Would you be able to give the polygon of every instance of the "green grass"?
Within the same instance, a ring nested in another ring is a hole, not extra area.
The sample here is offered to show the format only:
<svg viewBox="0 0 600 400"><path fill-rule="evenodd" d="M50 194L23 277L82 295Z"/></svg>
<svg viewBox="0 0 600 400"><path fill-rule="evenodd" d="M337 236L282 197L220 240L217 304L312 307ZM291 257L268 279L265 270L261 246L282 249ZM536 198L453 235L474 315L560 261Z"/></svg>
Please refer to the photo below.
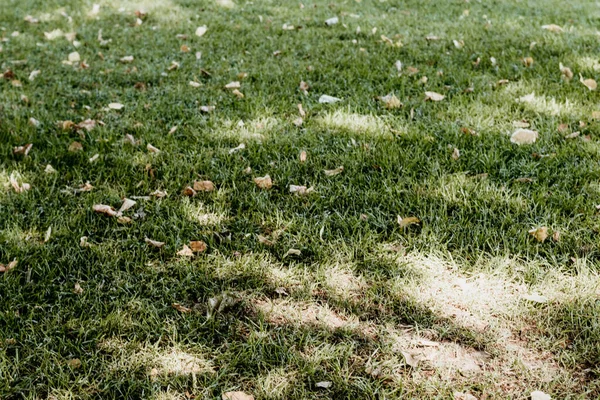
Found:
<svg viewBox="0 0 600 400"><path fill-rule="evenodd" d="M17 267L0 275L0 399L221 398L222 392L242 390L260 399L309 399L454 398L454 392L468 392L479 398L527 398L536 389L561 398L599 398L600 326L599 267L600 126L591 113L600 110L598 91L589 91L577 77L600 79L597 27L600 17L595 2L545 0L472 2L371 0L334 2L238 1L230 8L212 0L122 1L99 0L100 14L91 18L92 3L80 1L0 0L0 65L7 78L0 80L0 265L18 259ZM120 206L124 197L147 196L157 189L169 193L165 198L140 199L125 215L133 219L129 225L92 211L93 204ZM514 121L526 120L540 134L536 144L519 146L510 142ZM217 190L188 198L181 193L196 180L212 180ZM191 240L205 240L209 250L191 259L176 255ZM90 131L62 128L62 120L77 123L87 119L103 122ZM538 243L527 231L544 226L561 238ZM209 299L222 295L233 301L208 319ZM43 34L56 29L77 34L78 47L63 37L50 41ZM387 110L378 97L394 93L404 106ZM275 185L261 191L252 180L269 173ZM62 64L76 50L89 68ZM315 187L307 197L289 193L289 185ZM576 77L569 83L560 77L559 62L571 68ZM421 224L401 228L396 216L420 218ZM17 194L10 184L11 175L32 189ZM223 86L239 79L241 100ZM425 101L425 90L446 95L441 102ZM344 100L332 105L317 102L324 93ZM13 147L34 144L28 156L13 154ZM301 127L295 126L300 102L307 114ZM537 304L524 297L537 291L548 300ZM566 31L554 34L540 26L558 23ZM142 24L136 27L134 10L147 10ZM147 245L146 237L166 243L160 250ZM326 176L323 170L345 167L340 175ZM389 46L380 35L402 42L402 47ZM340 23L326 27L324 20L338 15ZM84 193L74 191L89 181L94 188ZM193 34L202 24L209 28L202 38ZM68 151L74 140L83 146L82 152ZM191 309L186 314L173 309L173 302ZM412 368L403 352L421 360ZM121 111L106 108L113 101L125 105ZM27 14L41 20L34 25L23 20ZM315 386L319 381L332 381L330 389ZM299 87L302 80L310 85L306 96ZM140 142L135 146L125 140L127 133ZM213 113L200 112L205 105L216 106ZM400 75L394 65L397 59L405 66ZM309 154L305 163L298 161L301 150ZM582 134L573 140L564 137L577 130ZM28 78L33 70L42 71L32 82ZM134 56L132 63L119 62L123 56ZM531 102L517 101L534 92ZM49 163L57 173L44 172ZM148 143L161 153L148 152ZM173 60L181 65L169 72Z"/></svg>

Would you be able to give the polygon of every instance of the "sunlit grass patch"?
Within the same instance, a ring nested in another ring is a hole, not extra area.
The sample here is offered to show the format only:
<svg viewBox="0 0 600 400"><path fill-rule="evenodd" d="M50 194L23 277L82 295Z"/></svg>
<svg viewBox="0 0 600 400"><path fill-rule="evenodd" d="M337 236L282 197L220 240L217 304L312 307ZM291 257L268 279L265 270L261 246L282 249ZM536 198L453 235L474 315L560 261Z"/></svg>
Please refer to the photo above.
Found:
<svg viewBox="0 0 600 400"><path fill-rule="evenodd" d="M344 131L356 134L366 134L376 136L382 136L389 133L389 127L380 117L368 114L359 114L339 109L332 112L327 112L320 116L316 119L317 123L322 127L327 129Z"/></svg>
<svg viewBox="0 0 600 400"><path fill-rule="evenodd" d="M198 224L202 226L220 226L227 218L226 212L221 211L213 211L212 208L201 202L192 200L187 198L182 201L182 208L185 216L190 222Z"/></svg>

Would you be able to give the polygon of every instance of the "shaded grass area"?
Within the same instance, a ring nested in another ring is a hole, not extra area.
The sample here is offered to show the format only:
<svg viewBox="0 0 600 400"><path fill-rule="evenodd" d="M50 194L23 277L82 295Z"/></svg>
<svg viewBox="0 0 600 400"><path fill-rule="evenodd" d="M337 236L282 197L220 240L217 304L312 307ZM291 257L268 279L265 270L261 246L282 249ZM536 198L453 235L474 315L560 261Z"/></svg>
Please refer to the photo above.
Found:
<svg viewBox="0 0 600 400"><path fill-rule="evenodd" d="M255 1L226 8L212 2L102 2L98 18L87 16L93 5L81 1L53 2L0 0L1 70L12 70L22 87L0 80L0 264L18 258L18 267L1 276L0 398L146 398L159 396L212 398L239 387L261 398L450 398L456 390L497 398L526 398L531 390L542 389L560 398L597 396L598 291L594 287L598 258L598 125L592 117L599 96L576 81L563 82L558 66L560 61L585 77L595 77L599 68L595 24L600 14L588 11L591 3L529 2L445 3L377 1L302 4ZM446 313L439 295L422 298L408 290L411 286L446 294L427 279L434 254L448 264L448 275L469 281L483 273L557 295L544 304L522 304L487 315L491 328L479 329ZM483 373L445 376L444 367L411 369L398 351L388 345L388 327L493 355ZM548 352L541 369L562 368L547 382L534 369L502 365L504 327L534 352ZM157 189L170 193L165 199L139 200L134 211L144 216L125 226L91 211L94 203L120 207L122 197L145 196ZM324 313L341 325L329 326L320 320L280 321L256 305L266 301L290 301L292 309ZM526 120L541 134L537 144L518 147L508 140L514 121ZM334 265L365 281L355 296L347 286L336 290L327 279ZM208 300L225 292L234 294L238 304L213 319L205 318ZM186 199L181 190L201 177L215 182L217 191ZM204 240L208 253L188 261L175 255L189 240ZM560 232L560 241L536 242L526 231L543 225ZM104 121L90 132L61 128L57 121L89 119ZM48 41L42 33L57 29L77 32L78 48L64 38ZM586 284L583 291L561 286L545 277L553 273ZM377 98L392 92L405 104L400 109L386 110ZM62 65L68 53L77 50L90 68ZM315 192L305 198L289 194L289 184L314 186ZM271 191L261 191L251 180L269 173L275 182ZM11 173L33 188L17 195L8 185ZM417 216L423 223L406 229L397 225L396 216ZM222 88L240 75L243 100ZM447 99L438 103L424 101L424 90L444 93ZM34 143L29 156L13 155L13 146ZM294 125L299 102L308 113L301 128ZM328 106L317 102L322 93L345 99ZM553 22L567 30L557 35L539 28ZM178 360L183 372L160 366L163 359ZM158 251L143 242L146 236L167 243ZM149 13L138 27L133 12L143 6ZM342 165L344 173L328 178L322 171ZM75 195L73 191L88 180L95 189ZM386 46L381 34L403 43L403 47ZM328 28L322 21L337 14L341 23ZM173 302L193 309L188 315L173 310ZM111 101L125 104L123 111L105 109ZM196 27L208 24L206 36L194 37ZM83 144L82 152L67 151L73 140ZM28 13L41 20L37 25L22 20ZM272 247L258 241L257 234L273 239ZM216 105L214 113L201 113L201 105ZM280 29L284 23L303 27L292 32ZM316 388L319 381L332 381L332 389ZM564 140L566 133L581 131L577 140ZM141 142L134 146L123 139L128 133ZM308 96L299 89L300 80L309 83ZM42 73L30 83L27 76L37 68ZM147 152L147 143L162 150L158 155ZM528 377L514 383L507 372ZM301 256L285 256L290 248L301 250ZM401 75L393 65L397 59L405 65ZM118 61L129 54L135 57L130 65ZM535 59L531 68L522 63L524 56ZM303 150L309 154L305 164L297 159ZM41 122L38 128L27 123L31 116ZM515 100L534 92L532 102ZM464 47L458 50L451 40L464 40ZM181 63L177 70L167 71L173 60ZM451 158L454 148L461 149L458 161ZM496 259L505 259L508 267L499 268ZM98 29L110 43L100 44ZM59 172L45 174L47 163ZM80 368L67 364L79 358ZM246 149L231 153L242 142ZM79 245L84 235L90 247ZM73 293L77 282L84 292Z"/></svg>

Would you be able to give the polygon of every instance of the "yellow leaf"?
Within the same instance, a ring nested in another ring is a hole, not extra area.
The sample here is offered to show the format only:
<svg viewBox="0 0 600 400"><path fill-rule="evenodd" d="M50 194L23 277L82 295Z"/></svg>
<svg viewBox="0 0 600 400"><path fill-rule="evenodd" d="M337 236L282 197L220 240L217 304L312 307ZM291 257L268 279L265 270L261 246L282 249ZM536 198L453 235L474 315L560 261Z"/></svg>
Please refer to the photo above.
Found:
<svg viewBox="0 0 600 400"><path fill-rule="evenodd" d="M203 181L195 181L193 184L193 190L197 192L199 191L210 192L215 190L215 186L213 182L209 180L205 180Z"/></svg>
<svg viewBox="0 0 600 400"><path fill-rule="evenodd" d="M538 242L542 243L547 239L548 235L548 228L546 227L541 227L539 228L535 228L528 231L528 233L534 237Z"/></svg>
<svg viewBox="0 0 600 400"><path fill-rule="evenodd" d="M425 93L425 100L438 101L440 101L444 99L446 97L443 95L435 92L427 91Z"/></svg>
<svg viewBox="0 0 600 400"><path fill-rule="evenodd" d="M172 307L178 311L183 313L187 313L191 312L191 309L182 305L178 303L172 303Z"/></svg>
<svg viewBox="0 0 600 400"><path fill-rule="evenodd" d="M591 91L596 90L597 86L597 84L595 80L590 78L591 79L584 79L580 73L580 82L585 86Z"/></svg>
<svg viewBox="0 0 600 400"><path fill-rule="evenodd" d="M410 217L402 218L399 214L397 217L397 221L401 228L403 228L412 225L418 224L421 222L419 218L415 217Z"/></svg>
<svg viewBox="0 0 600 400"><path fill-rule="evenodd" d="M189 246L194 253L201 253L206 251L208 247L206 243L203 241L190 241Z"/></svg>
<svg viewBox="0 0 600 400"><path fill-rule="evenodd" d="M258 177L254 178L254 181L257 186L262 189L267 190L271 188L273 184L271 178L268 174L263 177Z"/></svg>

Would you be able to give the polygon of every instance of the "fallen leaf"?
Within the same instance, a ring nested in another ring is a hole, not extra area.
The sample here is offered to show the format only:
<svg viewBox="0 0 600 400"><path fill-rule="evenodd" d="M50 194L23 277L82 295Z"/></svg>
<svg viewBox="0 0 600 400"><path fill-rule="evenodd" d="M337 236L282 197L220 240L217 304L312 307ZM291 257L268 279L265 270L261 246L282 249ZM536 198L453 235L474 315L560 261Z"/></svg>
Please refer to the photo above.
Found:
<svg viewBox="0 0 600 400"><path fill-rule="evenodd" d="M565 136L565 139L573 139L578 137L579 135L580 137L580 131L575 131L577 132L574 132Z"/></svg>
<svg viewBox="0 0 600 400"><path fill-rule="evenodd" d="M344 171L344 167L342 166L339 167L331 170L324 170L325 175L328 176L334 176L339 174L343 172Z"/></svg>
<svg viewBox="0 0 600 400"><path fill-rule="evenodd" d="M240 98L244 98L244 94L237 89L233 89L235 90L232 90L232 95L233 93L236 97Z"/></svg>
<svg viewBox="0 0 600 400"><path fill-rule="evenodd" d="M174 126L168 131L168 135L172 135L173 134L177 131L178 127L179 126Z"/></svg>
<svg viewBox="0 0 600 400"><path fill-rule="evenodd" d="M200 111L207 113L211 112L215 110L215 106L200 106Z"/></svg>
<svg viewBox="0 0 600 400"><path fill-rule="evenodd" d="M117 216L117 213L113 207L107 205L99 204L95 204L97 205L93 205L92 209L97 213L103 214L112 217Z"/></svg>
<svg viewBox="0 0 600 400"><path fill-rule="evenodd" d="M444 99L446 97L443 95L435 92L427 91L425 93L425 100L437 101L440 101Z"/></svg>
<svg viewBox="0 0 600 400"><path fill-rule="evenodd" d="M339 20L338 17L333 17L326 20L325 19L325 24L329 26L331 26L337 24L338 24Z"/></svg>
<svg viewBox="0 0 600 400"><path fill-rule="evenodd" d="M306 162L307 158L307 152L305 151L301 151L299 158L300 162L302 163Z"/></svg>
<svg viewBox="0 0 600 400"><path fill-rule="evenodd" d="M52 226L49 226L45 234L44 239L44 243L48 243L51 238L52 232Z"/></svg>
<svg viewBox="0 0 600 400"><path fill-rule="evenodd" d="M259 243L269 246L271 246L275 244L275 241L273 241L262 235L257 235L257 240L258 238Z"/></svg>
<svg viewBox="0 0 600 400"><path fill-rule="evenodd" d="M39 127L40 125L40 121L36 120L36 119L32 117L30 118L29 119L29 124L34 127Z"/></svg>
<svg viewBox="0 0 600 400"><path fill-rule="evenodd" d="M2 264L0 264L0 272L7 272L16 267L18 263L17 259L12 259L14 260L10 262L6 265Z"/></svg>
<svg viewBox="0 0 600 400"><path fill-rule="evenodd" d="M95 120L89 119L87 119L74 126L77 129L84 129L89 132L93 130L95 127L97 122Z"/></svg>
<svg viewBox="0 0 600 400"><path fill-rule="evenodd" d="M197 193L196 192L192 187L189 186L185 188L184 189L182 193L183 193L183 195L191 197L196 196Z"/></svg>
<svg viewBox="0 0 600 400"><path fill-rule="evenodd" d="M417 224L421 223L420 219L416 217L410 217L402 218L399 214L397 217L397 221L401 228L404 228L408 226Z"/></svg>
<svg viewBox="0 0 600 400"><path fill-rule="evenodd" d="M165 242L156 241L148 238L149 237L145 237L144 241L149 245L158 248L162 248L165 244Z"/></svg>
<svg viewBox="0 0 600 400"><path fill-rule="evenodd" d="M299 85L299 89L306 95L308 94L309 86L307 82L303 81L301 81Z"/></svg>
<svg viewBox="0 0 600 400"><path fill-rule="evenodd" d="M120 216L117 218L117 222L121 224L127 224L132 222L132 219L130 217L124 216Z"/></svg>
<svg viewBox="0 0 600 400"><path fill-rule="evenodd" d="M190 52L191 49L188 47L190 46L188 46L184 44L185 45L181 45L180 50L180 51L185 53Z"/></svg>
<svg viewBox="0 0 600 400"><path fill-rule="evenodd" d="M318 101L320 102L318 103L325 104L335 103L341 101L342 101L342 99L335 97L327 95L321 95Z"/></svg>
<svg viewBox="0 0 600 400"><path fill-rule="evenodd" d="M254 178L254 181L257 186L261 189L267 190L271 188L273 184L271 178L268 174L263 177L258 177Z"/></svg>
<svg viewBox="0 0 600 400"><path fill-rule="evenodd" d="M306 118L306 112L305 112L301 103L300 103L297 105L300 116L304 118L305 116Z"/></svg>
<svg viewBox="0 0 600 400"><path fill-rule="evenodd" d="M120 62L125 63L130 63L134 61L134 57L132 56L125 56L121 58L120 57Z"/></svg>
<svg viewBox="0 0 600 400"><path fill-rule="evenodd" d="M114 102L116 103L109 103L108 106L109 109L118 110L119 110L123 109L124 105L120 103L118 103Z"/></svg>
<svg viewBox="0 0 600 400"><path fill-rule="evenodd" d="M476 400L478 399L474 396L468 393L458 392L454 392L453 395L454 400Z"/></svg>
<svg viewBox="0 0 600 400"><path fill-rule="evenodd" d="M73 293L78 295L83 293L83 289L80 285L79 283L75 283L74 286Z"/></svg>
<svg viewBox="0 0 600 400"><path fill-rule="evenodd" d="M387 109L396 109L402 107L403 105L397 97L393 94L389 94L387 95L380 98L380 99L384 104Z"/></svg>
<svg viewBox="0 0 600 400"><path fill-rule="evenodd" d="M192 252L197 253L202 253L206 251L208 247L206 243L203 241L190 241L189 243L189 247L190 247Z"/></svg>
<svg viewBox="0 0 600 400"><path fill-rule="evenodd" d="M458 148L454 148L453 151L452 156L451 156L454 161L458 160L460 156L460 150Z"/></svg>
<svg viewBox="0 0 600 400"><path fill-rule="evenodd" d="M408 352L402 351L401 352L401 353L404 358L405 364L413 368L417 368L419 363L418 360L413 357L413 355Z"/></svg>
<svg viewBox="0 0 600 400"><path fill-rule="evenodd" d="M550 32L559 33L563 32L563 28L555 24L549 24L547 25L542 25L542 29L550 31Z"/></svg>
<svg viewBox="0 0 600 400"><path fill-rule="evenodd" d="M561 63L559 63L559 68L562 76L564 80L570 81L573 77L574 76L573 73L570 68L565 66Z"/></svg>
<svg viewBox="0 0 600 400"><path fill-rule="evenodd" d="M123 199L123 203L122 205L118 211L117 214L120 215L124 212L132 207L136 204L137 204L136 201L126 198Z"/></svg>
<svg viewBox="0 0 600 400"><path fill-rule="evenodd" d="M209 180L206 180L202 181L194 181L193 185L193 189L197 192L201 191L206 192L210 192L215 190L215 186L213 182Z"/></svg>
<svg viewBox="0 0 600 400"><path fill-rule="evenodd" d="M96 161L96 159L97 161L100 155L99 154L95 154L95 155L89 158L89 162L92 163Z"/></svg>
<svg viewBox="0 0 600 400"><path fill-rule="evenodd" d="M319 388L329 388L333 385L331 381L320 381L322 382L317 382L315 386Z"/></svg>
<svg viewBox="0 0 600 400"><path fill-rule="evenodd" d="M559 242L560 240L560 231L554 231L552 236L552 240L555 242Z"/></svg>
<svg viewBox="0 0 600 400"><path fill-rule="evenodd" d="M160 150L151 144L149 142L147 145L147 150L151 153L160 153Z"/></svg>
<svg viewBox="0 0 600 400"><path fill-rule="evenodd" d="M93 4L92 10L88 13L88 16L93 17L97 16L99 14L100 10L100 5L98 4Z"/></svg>
<svg viewBox="0 0 600 400"><path fill-rule="evenodd" d="M286 253L284 256L284 258L291 255L295 256L299 256L301 255L301 251L297 249L290 248Z"/></svg>
<svg viewBox="0 0 600 400"><path fill-rule="evenodd" d="M527 144L531 144L535 143L539 135L537 131L526 129L518 129L511 135L510 142L520 145Z"/></svg>
<svg viewBox="0 0 600 400"><path fill-rule="evenodd" d="M55 30L48 32L44 32L44 35L47 40L54 40L63 36L64 34L64 32L63 31L59 29L55 29Z"/></svg>
<svg viewBox="0 0 600 400"><path fill-rule="evenodd" d="M81 359L76 358L75 359L71 359L67 361L67 365L72 368L75 369L79 368L82 364L80 360Z"/></svg>
<svg viewBox="0 0 600 400"><path fill-rule="evenodd" d="M56 172L58 172L49 164L45 167L44 172L47 174L52 174Z"/></svg>
<svg viewBox="0 0 600 400"><path fill-rule="evenodd" d="M193 251L187 245L183 245L183 247L179 252L178 250L177 255L182 256L193 257Z"/></svg>
<svg viewBox="0 0 600 400"><path fill-rule="evenodd" d="M229 154L233 154L244 149L246 147L244 143L242 143L236 147L229 150Z"/></svg>
<svg viewBox="0 0 600 400"><path fill-rule="evenodd" d="M537 293L533 293L531 294L523 295L523 299L534 302L539 303L544 303L548 302L548 298L545 296L541 295Z"/></svg>
<svg viewBox="0 0 600 400"><path fill-rule="evenodd" d="M192 311L191 309L182 305L178 303L172 303L172 307L178 311L184 313L188 313Z"/></svg>
<svg viewBox="0 0 600 400"><path fill-rule="evenodd" d="M18 146L13 148L13 154L27 156L33 146L34 145L30 143L23 146Z"/></svg>
<svg viewBox="0 0 600 400"><path fill-rule="evenodd" d="M596 90L597 86L597 84L595 80L593 79L584 79L580 73L580 82L585 86L591 91Z"/></svg>
<svg viewBox="0 0 600 400"><path fill-rule="evenodd" d="M238 81L233 81L225 85L225 88L228 89L237 89L241 88L241 83Z"/></svg>
<svg viewBox="0 0 600 400"><path fill-rule="evenodd" d="M531 400L551 400L551 396L541 391L533 391L531 394Z"/></svg>
<svg viewBox="0 0 600 400"><path fill-rule="evenodd" d="M151 193L150 192L150 196L158 198L162 198L167 197L168 193L166 191L156 190Z"/></svg>
<svg viewBox="0 0 600 400"><path fill-rule="evenodd" d="M245 393L245 392L240 391L236 391L234 392L226 392L222 394L222 400L254 400L254 396Z"/></svg>
<svg viewBox="0 0 600 400"><path fill-rule="evenodd" d="M547 239L548 235L548 228L546 227L538 227L540 228L535 228L528 231L528 233L534 237L538 242L542 243Z"/></svg>
<svg viewBox="0 0 600 400"><path fill-rule="evenodd" d="M78 52L74 51L76 52L71 52L68 56L68 61L72 63L76 63L81 61L81 58Z"/></svg>
<svg viewBox="0 0 600 400"><path fill-rule="evenodd" d="M290 193L294 193L298 195L307 195L311 193L314 189L313 187L307 188L306 186L296 185L289 185L289 189Z"/></svg>
<svg viewBox="0 0 600 400"><path fill-rule="evenodd" d="M190 81L189 84L189 86L196 88L203 86L201 85L203 84L194 81ZM204 106L202 107L207 107L205 106Z"/></svg>
<svg viewBox="0 0 600 400"><path fill-rule="evenodd" d="M531 57L526 57L522 60L525 67L531 67L534 63L534 59Z"/></svg>
<svg viewBox="0 0 600 400"><path fill-rule="evenodd" d="M299 118L294 119L293 124L298 127L301 127L304 121L302 117L297 117Z"/></svg>
<svg viewBox="0 0 600 400"><path fill-rule="evenodd" d="M453 40L453 42L454 46L458 49L462 49L464 46L464 41L462 40Z"/></svg>
<svg viewBox="0 0 600 400"><path fill-rule="evenodd" d="M526 120L522 120L520 121L513 121L512 124L515 128L527 128L530 126L529 122L525 121Z"/></svg>
<svg viewBox="0 0 600 400"><path fill-rule="evenodd" d="M205 25L198 27L195 32L195 35L199 37L202 37L207 31L207 26Z"/></svg>

